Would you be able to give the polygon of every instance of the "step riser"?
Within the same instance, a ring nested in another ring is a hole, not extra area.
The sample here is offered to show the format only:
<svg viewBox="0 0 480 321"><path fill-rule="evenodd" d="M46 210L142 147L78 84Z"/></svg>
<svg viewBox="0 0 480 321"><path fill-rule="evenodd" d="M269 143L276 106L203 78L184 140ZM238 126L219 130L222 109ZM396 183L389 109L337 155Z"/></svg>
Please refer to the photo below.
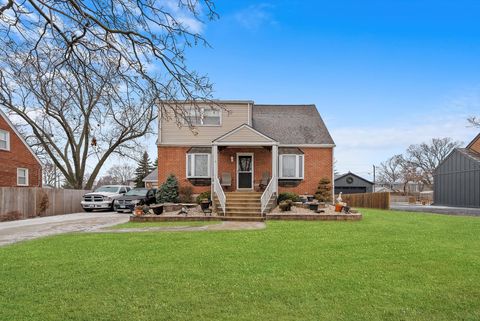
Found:
<svg viewBox="0 0 480 321"><path fill-rule="evenodd" d="M264 219L261 214L261 199L262 193L248 193L250 192L243 193L233 192L231 193L226 193L226 212L224 217L229 219L241 221L243 220L246 221L250 220L261 221ZM220 216L223 214L221 207L218 200L218 197L214 196L215 207ZM272 207L274 202L270 201L267 207L268 212L268 208Z"/></svg>

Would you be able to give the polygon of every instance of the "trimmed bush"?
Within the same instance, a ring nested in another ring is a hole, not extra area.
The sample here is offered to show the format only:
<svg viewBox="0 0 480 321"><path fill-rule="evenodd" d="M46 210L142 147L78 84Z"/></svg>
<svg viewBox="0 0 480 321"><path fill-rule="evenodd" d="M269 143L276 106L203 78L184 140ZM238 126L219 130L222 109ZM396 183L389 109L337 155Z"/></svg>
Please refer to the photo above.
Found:
<svg viewBox="0 0 480 321"><path fill-rule="evenodd" d="M285 193L280 193L278 196L277 203L280 204L280 202L284 201L285 200L290 200L293 202L300 202L301 200L298 194L291 192L283 192Z"/></svg>
<svg viewBox="0 0 480 321"><path fill-rule="evenodd" d="M179 202L182 203L190 203L192 202L193 188L190 186L183 186L179 188Z"/></svg>
<svg viewBox="0 0 480 321"><path fill-rule="evenodd" d="M205 192L204 192L198 195L196 199L197 203L200 204L202 200L206 200L205 199L210 201L211 199L211 192L209 191Z"/></svg>
<svg viewBox="0 0 480 321"><path fill-rule="evenodd" d="M315 198L320 202L331 202L332 198L332 192L331 194L332 188L330 179L326 178L322 178L319 183L317 190L315 194Z"/></svg>
<svg viewBox="0 0 480 321"><path fill-rule="evenodd" d="M288 199L281 202L280 201L279 207L281 210L282 211L291 211L292 204L293 204L292 200Z"/></svg>

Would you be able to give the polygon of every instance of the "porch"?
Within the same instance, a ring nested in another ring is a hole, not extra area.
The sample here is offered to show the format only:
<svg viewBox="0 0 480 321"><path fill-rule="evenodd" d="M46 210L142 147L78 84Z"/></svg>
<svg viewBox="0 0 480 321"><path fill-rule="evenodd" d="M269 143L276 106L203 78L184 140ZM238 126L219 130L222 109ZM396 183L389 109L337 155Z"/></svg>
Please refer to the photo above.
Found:
<svg viewBox="0 0 480 321"><path fill-rule="evenodd" d="M212 160L211 164L212 182L212 198L214 202L214 206L221 215L263 217L278 193L278 142L266 136L247 125L244 125L218 138L212 142Z"/></svg>

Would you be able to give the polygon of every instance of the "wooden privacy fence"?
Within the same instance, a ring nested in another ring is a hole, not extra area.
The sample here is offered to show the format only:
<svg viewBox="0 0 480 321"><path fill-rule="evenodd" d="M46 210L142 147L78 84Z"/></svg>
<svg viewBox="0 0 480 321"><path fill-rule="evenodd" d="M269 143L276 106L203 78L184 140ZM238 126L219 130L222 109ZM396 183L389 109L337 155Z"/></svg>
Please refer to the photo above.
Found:
<svg viewBox="0 0 480 321"><path fill-rule="evenodd" d="M56 189L38 188L2 187L0 190L0 221L14 220L30 218L38 216L48 216L74 213L83 211L80 203L84 194L88 192L84 190Z"/></svg>
<svg viewBox="0 0 480 321"><path fill-rule="evenodd" d="M377 193L372 193L350 194L342 194L342 198L344 202L346 202L348 206L353 207L373 208L378 209L390 209L390 192L379 192Z"/></svg>

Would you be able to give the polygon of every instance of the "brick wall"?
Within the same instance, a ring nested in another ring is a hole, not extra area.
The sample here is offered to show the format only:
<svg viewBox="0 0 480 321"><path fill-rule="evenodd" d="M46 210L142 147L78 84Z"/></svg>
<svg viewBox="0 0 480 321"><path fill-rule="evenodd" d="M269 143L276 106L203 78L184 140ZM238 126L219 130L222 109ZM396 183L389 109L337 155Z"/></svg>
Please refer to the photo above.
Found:
<svg viewBox="0 0 480 321"><path fill-rule="evenodd" d="M325 177L332 180L333 170L333 148L306 148L302 147L301 149L304 153L305 161L304 160L305 166L304 180L302 180L298 186L292 187L283 187L279 186L279 192L293 192L299 194L314 194L317 189L320 179Z"/></svg>
<svg viewBox="0 0 480 321"><path fill-rule="evenodd" d="M3 117L0 116L0 129L8 131L10 134L10 151L0 150L0 187L10 187L17 186L17 168L28 168L29 176L28 182L30 187L41 187L42 176L41 171L41 166L22 141L16 134Z"/></svg>
<svg viewBox="0 0 480 321"><path fill-rule="evenodd" d="M194 194L198 194L202 192L211 190L210 186L193 186L190 182L186 177L186 154L190 147L174 147L158 146L158 185L161 186L165 181L170 174L174 174L177 178L180 186L192 186Z"/></svg>
<svg viewBox="0 0 480 321"><path fill-rule="evenodd" d="M305 156L305 179L301 181L299 185L294 187L279 187L279 192L294 192L298 194L314 194L317 188L320 179L326 177L332 180L333 168L333 154L331 148L301 148ZM192 186L193 190L195 194L210 190L210 186L193 186L186 177L186 153L190 147L176 147L158 146L158 160L159 186L163 183L171 172L175 174L181 186ZM264 172L271 173L271 150L266 148L227 148L219 151L219 168L218 170L220 178L222 172L230 172L232 176L232 190L236 190L236 153L248 152L254 154L254 177L255 185L258 186ZM233 155L233 162L230 161Z"/></svg>

